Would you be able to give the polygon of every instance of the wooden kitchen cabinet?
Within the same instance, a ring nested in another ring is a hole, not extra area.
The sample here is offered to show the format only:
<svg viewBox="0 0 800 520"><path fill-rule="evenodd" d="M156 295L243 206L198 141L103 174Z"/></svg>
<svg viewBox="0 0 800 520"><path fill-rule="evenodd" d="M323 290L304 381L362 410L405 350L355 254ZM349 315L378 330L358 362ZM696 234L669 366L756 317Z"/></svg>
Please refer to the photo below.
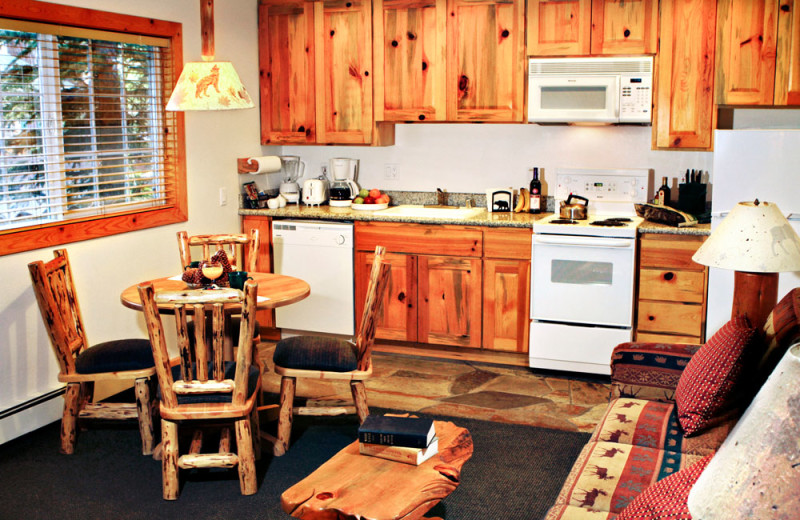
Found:
<svg viewBox="0 0 800 520"><path fill-rule="evenodd" d="M527 19L527 54L533 56L573 56L635 54L655 54L657 50L658 10L658 0L532 0L528 2Z"/></svg>
<svg viewBox="0 0 800 520"><path fill-rule="evenodd" d="M717 42L716 103L722 105L772 105L774 99L779 0L719 0L717 8Z"/></svg>
<svg viewBox="0 0 800 520"><path fill-rule="evenodd" d="M661 0L661 20L660 49L657 57L655 106L653 124L653 148L711 149L716 117L714 102L715 27L717 0Z"/></svg>
<svg viewBox="0 0 800 520"><path fill-rule="evenodd" d="M524 42L525 38L524 0L447 0L447 50L446 112L448 121L475 121L522 122L526 67Z"/></svg>
<svg viewBox="0 0 800 520"><path fill-rule="evenodd" d="M259 41L262 144L393 144L393 127L375 127L372 108L372 51L371 4L369 0L334 0L312 1L284 0L261 0L259 4Z"/></svg>
<svg viewBox="0 0 800 520"><path fill-rule="evenodd" d="M774 105L800 105L800 0L780 0L778 16L778 32Z"/></svg>
<svg viewBox="0 0 800 520"><path fill-rule="evenodd" d="M703 343L705 339L705 323L708 268L692 261L691 257L705 240L703 236L644 234L640 238L637 316L635 330L635 342Z"/></svg>
<svg viewBox="0 0 800 520"><path fill-rule="evenodd" d="M527 353L529 344L530 305L531 229L487 228L484 233L483 288L483 345L484 349Z"/></svg>
<svg viewBox="0 0 800 520"><path fill-rule="evenodd" d="M376 329L376 337L384 339L417 342L417 317L418 313L417 296L417 260L415 255L393 253L389 252L385 256L385 260L391 267L387 282L387 287L382 310ZM360 323L364 308L368 281L374 255L374 247L371 251L355 251L355 269L354 273L356 289L355 307L356 311L357 327Z"/></svg>

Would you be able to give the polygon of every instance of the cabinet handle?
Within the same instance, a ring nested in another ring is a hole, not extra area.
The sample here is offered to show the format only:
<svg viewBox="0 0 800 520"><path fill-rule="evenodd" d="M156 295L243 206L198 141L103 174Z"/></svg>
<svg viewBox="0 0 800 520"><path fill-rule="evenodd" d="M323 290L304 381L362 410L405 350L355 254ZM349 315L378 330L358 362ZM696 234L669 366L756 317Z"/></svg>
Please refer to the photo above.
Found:
<svg viewBox="0 0 800 520"><path fill-rule="evenodd" d="M402 292L398 294L398 301L403 302L405 299L405 294L406 293Z"/></svg>
<svg viewBox="0 0 800 520"><path fill-rule="evenodd" d="M648 318L649 321L653 321L655 320L655 316L649 315Z"/></svg>
<svg viewBox="0 0 800 520"><path fill-rule="evenodd" d="M676 275L672 272L665 272L663 276L664 280L669 281L671 281L675 276Z"/></svg>

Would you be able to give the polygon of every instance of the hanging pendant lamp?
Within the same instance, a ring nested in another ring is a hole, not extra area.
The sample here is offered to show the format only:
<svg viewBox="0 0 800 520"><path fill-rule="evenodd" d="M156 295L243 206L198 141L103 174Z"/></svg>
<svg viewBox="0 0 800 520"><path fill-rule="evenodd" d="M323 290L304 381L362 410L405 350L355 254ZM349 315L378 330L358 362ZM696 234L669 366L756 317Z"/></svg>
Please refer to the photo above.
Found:
<svg viewBox="0 0 800 520"><path fill-rule="evenodd" d="M253 108L254 104L230 61L215 61L214 24L214 0L201 0L202 62L186 62L167 105L166 111L228 110Z"/></svg>

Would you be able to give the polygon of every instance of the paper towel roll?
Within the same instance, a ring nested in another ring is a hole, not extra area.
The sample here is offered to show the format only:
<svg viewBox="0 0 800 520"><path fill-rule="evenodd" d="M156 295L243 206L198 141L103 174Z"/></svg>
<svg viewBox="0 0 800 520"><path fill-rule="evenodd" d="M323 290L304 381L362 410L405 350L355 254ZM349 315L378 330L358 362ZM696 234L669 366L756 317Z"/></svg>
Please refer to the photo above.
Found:
<svg viewBox="0 0 800 520"><path fill-rule="evenodd" d="M273 173L281 170L281 161L279 156L262 156L260 157L253 157L248 160L249 165L257 167L255 172L249 172L253 174L268 173Z"/></svg>

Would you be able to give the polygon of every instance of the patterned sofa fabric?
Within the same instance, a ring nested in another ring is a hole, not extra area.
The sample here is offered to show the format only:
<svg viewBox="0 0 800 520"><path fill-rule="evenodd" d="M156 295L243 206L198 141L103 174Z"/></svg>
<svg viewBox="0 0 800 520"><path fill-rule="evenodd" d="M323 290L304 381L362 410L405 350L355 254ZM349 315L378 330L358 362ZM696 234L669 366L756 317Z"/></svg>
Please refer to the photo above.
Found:
<svg viewBox="0 0 800 520"><path fill-rule="evenodd" d="M629 342L618 345L613 351L611 362L612 380L611 393L612 397L628 397L667 402L673 402L676 388L682 372L695 352L700 349L701 345L656 343L635 343Z"/></svg>

